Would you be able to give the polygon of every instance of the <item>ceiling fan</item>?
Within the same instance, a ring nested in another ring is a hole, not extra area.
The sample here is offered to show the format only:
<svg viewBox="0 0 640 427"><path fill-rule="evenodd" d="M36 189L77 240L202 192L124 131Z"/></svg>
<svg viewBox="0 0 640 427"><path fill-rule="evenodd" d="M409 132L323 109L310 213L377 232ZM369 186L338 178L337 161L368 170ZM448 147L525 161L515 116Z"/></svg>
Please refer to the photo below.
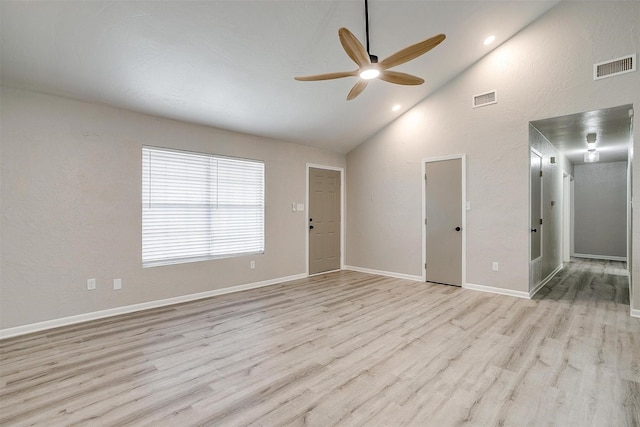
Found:
<svg viewBox="0 0 640 427"><path fill-rule="evenodd" d="M353 76L360 77L347 96L347 100L351 100L357 97L366 87L369 80L377 78L386 82L403 85L419 85L425 82L422 78L405 73L388 70L391 68L400 65L418 57L429 51L438 45L447 37L443 34L439 34L430 38L407 47L378 62L378 56L370 54L369 43L368 0L365 1L366 37L366 49L354 35L346 28L340 28L338 32L340 42L347 55L358 65L358 69L351 71L330 73L308 76L294 77L299 81L310 81L327 80Z"/></svg>

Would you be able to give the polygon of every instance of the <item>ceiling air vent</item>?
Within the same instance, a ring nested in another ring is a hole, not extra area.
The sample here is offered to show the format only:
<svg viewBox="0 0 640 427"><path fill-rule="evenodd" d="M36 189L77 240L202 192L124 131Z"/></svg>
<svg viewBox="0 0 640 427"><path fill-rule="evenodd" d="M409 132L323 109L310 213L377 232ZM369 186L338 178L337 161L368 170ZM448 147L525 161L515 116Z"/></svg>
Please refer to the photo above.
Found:
<svg viewBox="0 0 640 427"><path fill-rule="evenodd" d="M473 108L480 107L497 103L497 95L496 90L476 95L473 96L473 100L472 105Z"/></svg>
<svg viewBox="0 0 640 427"><path fill-rule="evenodd" d="M624 57L604 62L598 64L594 64L594 80L610 77L631 72L636 70L636 54L632 54Z"/></svg>

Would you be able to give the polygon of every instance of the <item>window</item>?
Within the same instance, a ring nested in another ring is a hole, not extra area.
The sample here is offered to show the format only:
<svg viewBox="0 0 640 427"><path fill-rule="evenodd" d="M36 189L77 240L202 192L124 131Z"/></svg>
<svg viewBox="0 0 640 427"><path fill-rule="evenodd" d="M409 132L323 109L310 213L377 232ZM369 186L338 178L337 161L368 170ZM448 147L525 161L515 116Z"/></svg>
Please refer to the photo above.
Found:
<svg viewBox="0 0 640 427"><path fill-rule="evenodd" d="M142 150L143 157L142 176L142 255L143 267L189 262L239 255L264 252L264 163L259 161L231 158L144 146Z"/></svg>

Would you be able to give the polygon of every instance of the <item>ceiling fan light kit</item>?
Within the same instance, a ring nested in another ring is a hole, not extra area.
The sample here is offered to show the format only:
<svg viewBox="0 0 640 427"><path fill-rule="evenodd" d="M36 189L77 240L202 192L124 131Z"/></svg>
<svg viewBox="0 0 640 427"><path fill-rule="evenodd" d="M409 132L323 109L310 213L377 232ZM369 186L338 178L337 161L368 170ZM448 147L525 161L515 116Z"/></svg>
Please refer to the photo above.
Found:
<svg viewBox="0 0 640 427"><path fill-rule="evenodd" d="M348 77L360 77L347 96L347 100L351 100L358 96L366 87L369 81L376 78L390 83L404 85L419 85L425 82L422 78L405 73L389 70L389 69L405 63L420 56L434 48L447 38L444 34L439 34L430 38L407 47L378 62L378 57L370 53L369 44L368 1L365 0L366 30L366 39L367 45L366 49L354 35L346 28L340 28L338 32L340 43L347 54L358 66L357 70L298 77L294 78L299 81L312 81L327 80Z"/></svg>
<svg viewBox="0 0 640 427"><path fill-rule="evenodd" d="M370 80L379 77L380 73L380 71L376 68L367 68L369 69L362 70L359 75L359 77L366 80Z"/></svg>

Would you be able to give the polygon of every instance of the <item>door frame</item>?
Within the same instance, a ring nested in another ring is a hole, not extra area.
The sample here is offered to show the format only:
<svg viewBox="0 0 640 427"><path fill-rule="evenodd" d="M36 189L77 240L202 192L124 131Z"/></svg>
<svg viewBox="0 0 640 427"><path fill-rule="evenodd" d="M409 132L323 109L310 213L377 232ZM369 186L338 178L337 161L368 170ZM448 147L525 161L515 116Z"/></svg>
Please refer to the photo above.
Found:
<svg viewBox="0 0 640 427"><path fill-rule="evenodd" d="M563 193L562 216L562 263L570 262L570 259L574 252L573 247L573 223L572 219L573 205L572 201L573 197L573 177L569 174L563 171Z"/></svg>
<svg viewBox="0 0 640 427"><path fill-rule="evenodd" d="M543 163L544 157L542 153L533 147L529 147L529 167L528 171L529 179L529 199L528 226L529 234L528 256L530 268L530 273L534 263L539 262L542 260L544 253L544 236L543 229L546 224L544 224L544 176L540 176L540 218L543 223L539 226L540 238L540 255L535 259L531 259L532 237L531 238L532 204L532 191L533 183L531 180L531 153L533 153L540 157L540 170L543 171Z"/></svg>
<svg viewBox="0 0 640 427"><path fill-rule="evenodd" d="M305 272L308 277L309 275L309 219L309 178L310 168L321 169L335 171L339 171L341 180L340 191L340 222L340 270L344 269L345 243L344 239L345 229L345 168L311 163L307 163L306 168L305 206L303 222L305 233ZM324 274L328 272L321 272L320 274Z"/></svg>
<svg viewBox="0 0 640 427"><path fill-rule="evenodd" d="M425 266L426 262L426 182L425 178L426 172L426 164L432 162L461 159L461 180L462 184L461 193L462 219L461 223L462 233L462 254L461 265L462 269L461 276L461 286L463 289L466 285L466 212L467 208L466 183L466 154L451 155L435 157L423 158L421 163L422 201L422 265L421 269L422 273L422 281L426 282L426 270Z"/></svg>

